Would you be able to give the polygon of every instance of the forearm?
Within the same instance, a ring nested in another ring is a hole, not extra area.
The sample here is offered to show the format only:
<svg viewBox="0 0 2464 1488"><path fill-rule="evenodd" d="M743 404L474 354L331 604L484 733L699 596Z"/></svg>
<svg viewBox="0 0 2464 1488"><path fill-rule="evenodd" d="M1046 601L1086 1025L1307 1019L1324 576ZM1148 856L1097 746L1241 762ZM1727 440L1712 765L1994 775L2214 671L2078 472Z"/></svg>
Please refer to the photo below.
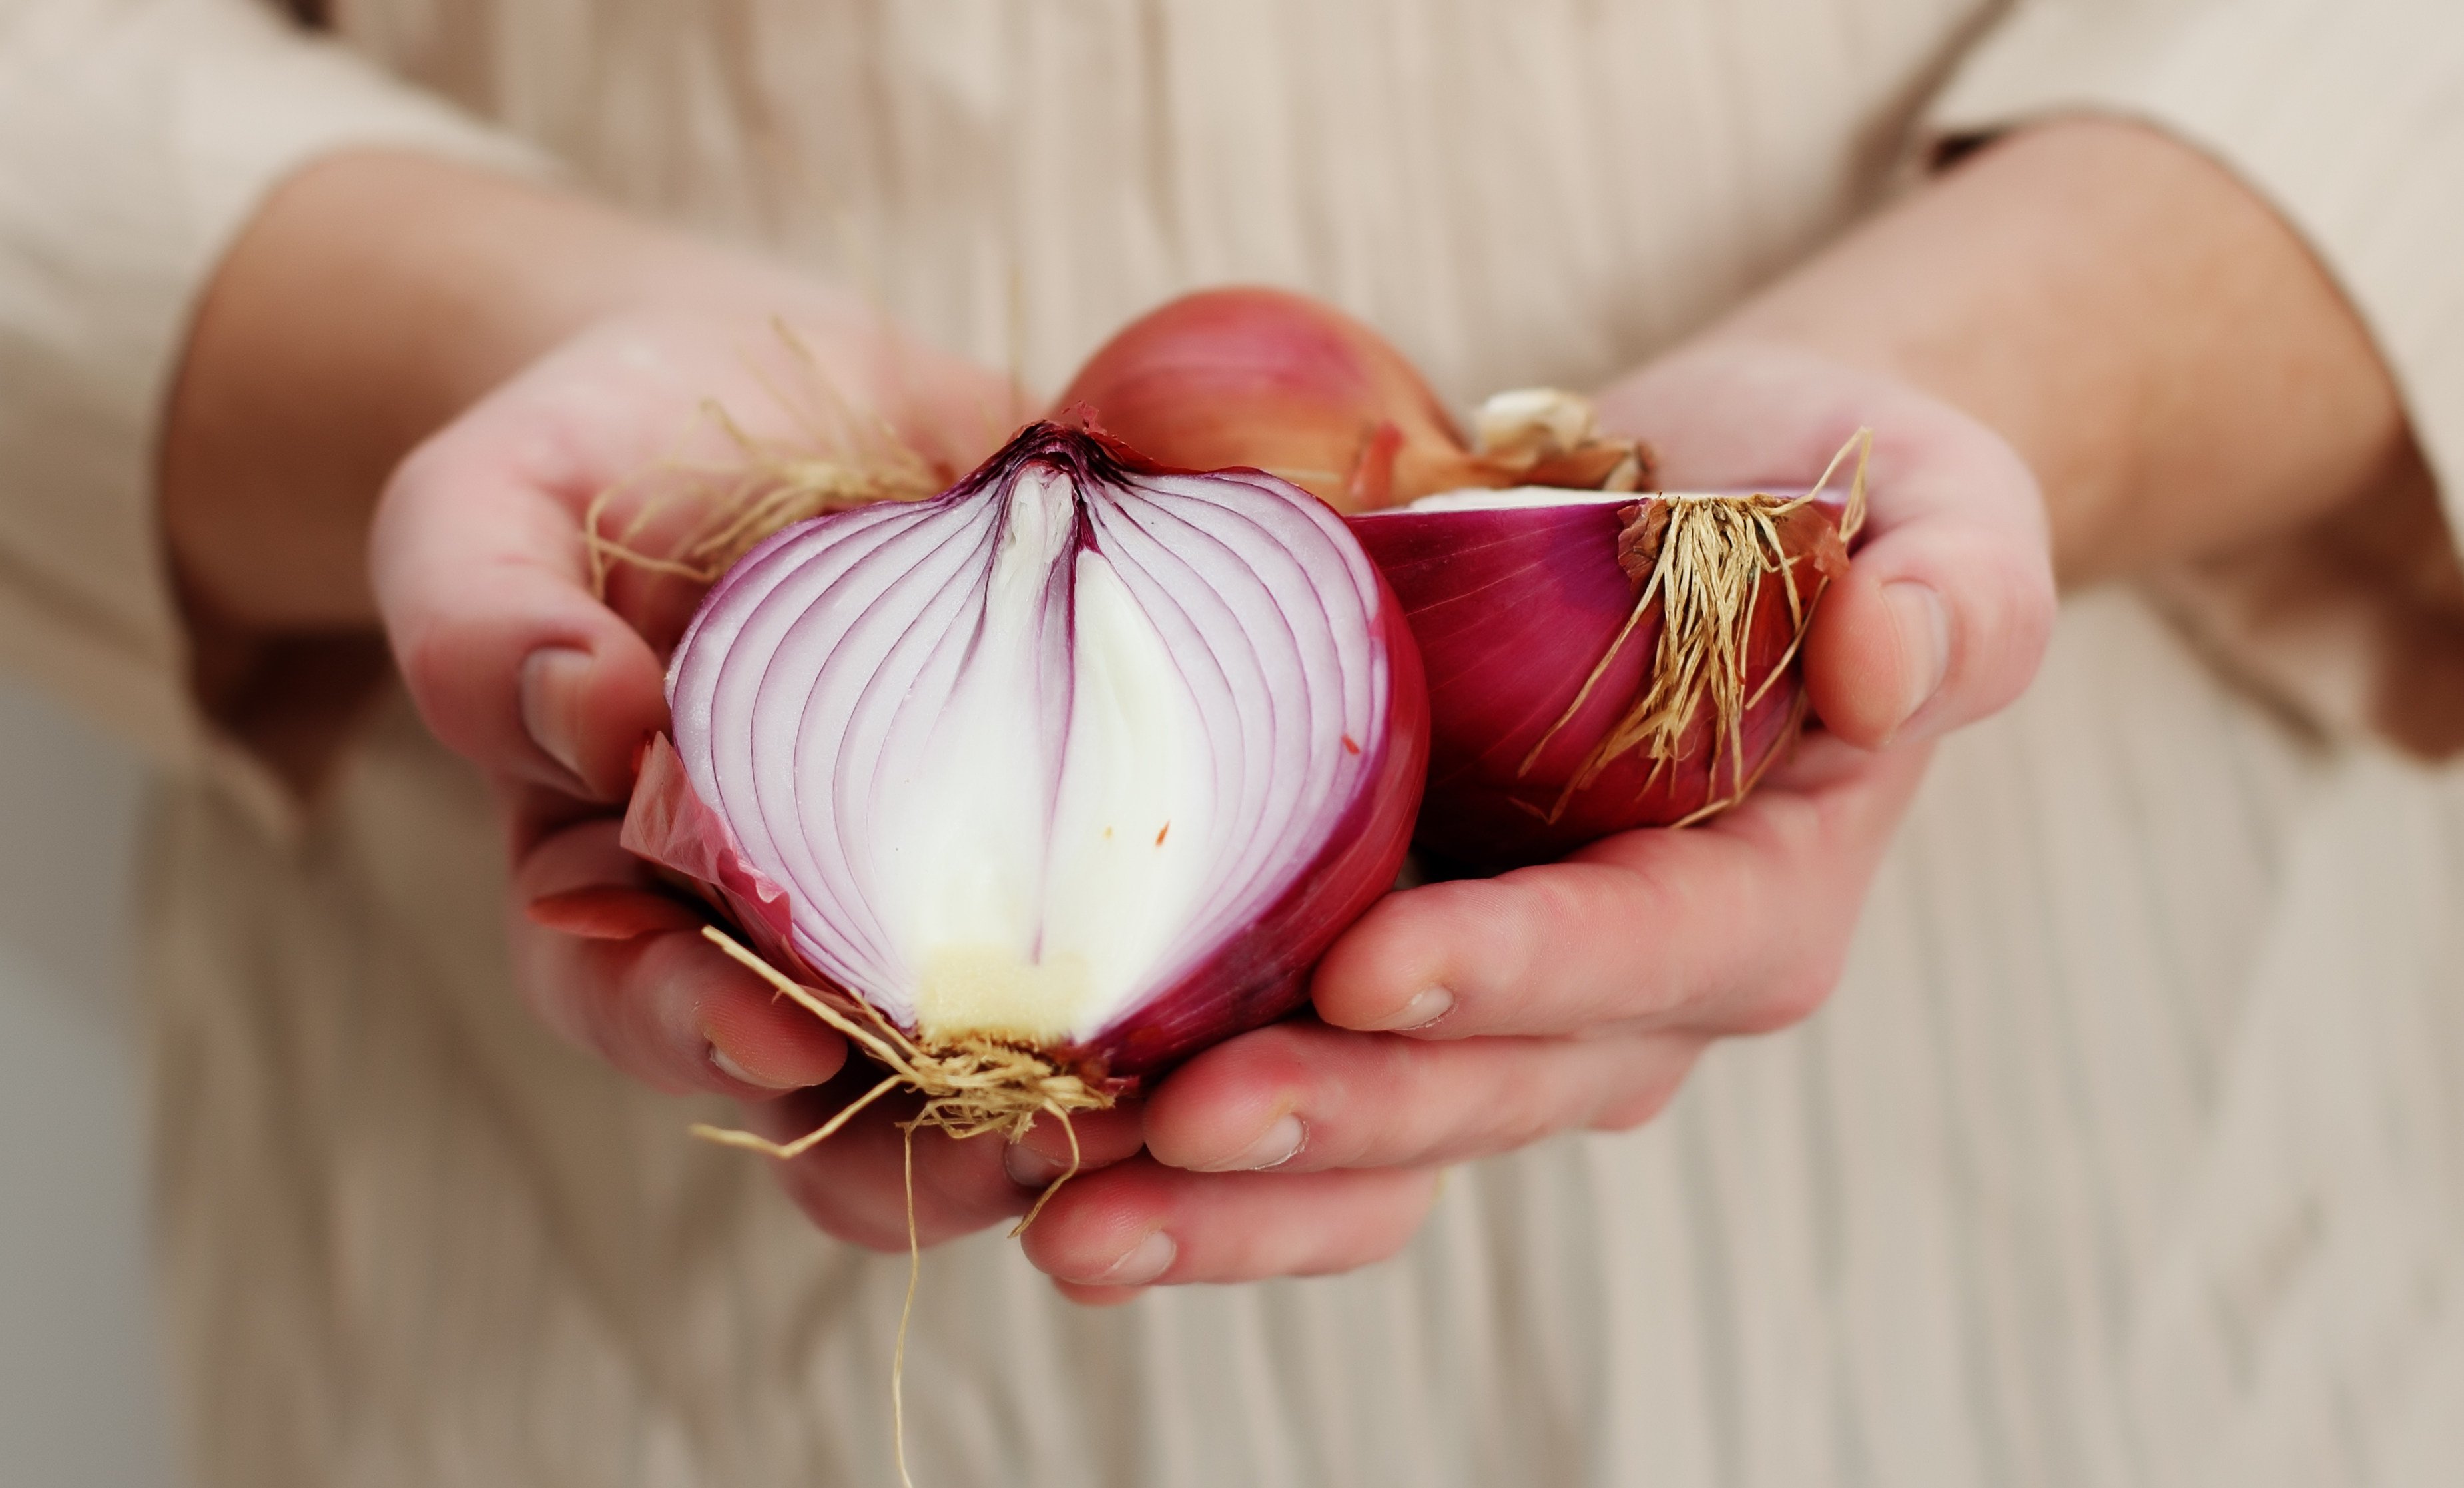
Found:
<svg viewBox="0 0 2464 1488"><path fill-rule="evenodd" d="M2085 583L2291 527L2420 471L2396 388L2351 306L2291 228L2218 164L2153 130L2117 122L2078 120L2032 128L1990 146L1806 263L1706 332L1704 340L1774 340L1890 371L1968 411L2005 435L2035 472L2046 497L2058 571L2066 585Z"/></svg>
<svg viewBox="0 0 2464 1488"><path fill-rule="evenodd" d="M744 306L751 313L808 308L825 293L774 270L549 188L423 157L370 152L341 155L308 167L277 189L229 254L202 300L166 412L160 486L170 549L199 623L259 632L341 628L374 623L363 553L370 510L388 472L404 454L476 398L599 315L647 304Z"/></svg>

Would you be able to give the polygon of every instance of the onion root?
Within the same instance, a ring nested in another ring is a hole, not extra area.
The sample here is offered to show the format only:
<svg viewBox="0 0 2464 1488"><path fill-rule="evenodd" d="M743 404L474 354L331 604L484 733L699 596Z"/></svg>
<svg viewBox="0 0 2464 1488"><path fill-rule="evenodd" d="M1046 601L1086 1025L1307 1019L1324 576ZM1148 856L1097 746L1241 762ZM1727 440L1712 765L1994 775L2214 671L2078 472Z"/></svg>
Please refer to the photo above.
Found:
<svg viewBox="0 0 2464 1488"><path fill-rule="evenodd" d="M1593 784L1611 763L1639 747L1654 764L1654 777L1685 755L1699 721L1708 715L1713 780L1725 756L1730 788L1674 825L1697 823L1739 802L1751 788L1741 735L1746 713L1785 674L1802 647L1819 596L1847 567L1847 545L1863 522L1871 431L1861 428L1841 448L1802 496L1662 493L1619 512L1618 561L1639 589L1627 621L1565 711L1526 755L1519 773L1528 773L1563 728L1579 714L1623 645L1658 603L1661 619L1647 685L1578 766L1543 819L1554 824L1573 796ZM1791 613L1792 640L1759 681L1749 684L1746 651L1764 577L1778 575ZM1817 494L1853 453L1856 461L1848 503L1837 527L1813 506ZM1796 568L1806 562L1816 571L1802 589Z"/></svg>

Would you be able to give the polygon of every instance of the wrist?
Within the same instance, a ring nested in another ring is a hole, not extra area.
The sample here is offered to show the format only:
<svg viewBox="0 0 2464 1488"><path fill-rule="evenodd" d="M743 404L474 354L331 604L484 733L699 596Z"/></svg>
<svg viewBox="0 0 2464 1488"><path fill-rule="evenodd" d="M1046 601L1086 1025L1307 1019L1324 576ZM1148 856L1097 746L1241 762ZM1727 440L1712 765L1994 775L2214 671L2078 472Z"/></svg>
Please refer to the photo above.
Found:
<svg viewBox="0 0 2464 1488"><path fill-rule="evenodd" d="M2225 166L2151 126L2084 118L2048 122L2005 136L1857 229L1748 301L1705 335L1783 343L1893 375L1962 409L2003 436L2037 476L2046 500L2059 574L2072 587L2242 544L2357 500L2406 466L2410 442L2393 383L2353 309L2292 227Z"/></svg>

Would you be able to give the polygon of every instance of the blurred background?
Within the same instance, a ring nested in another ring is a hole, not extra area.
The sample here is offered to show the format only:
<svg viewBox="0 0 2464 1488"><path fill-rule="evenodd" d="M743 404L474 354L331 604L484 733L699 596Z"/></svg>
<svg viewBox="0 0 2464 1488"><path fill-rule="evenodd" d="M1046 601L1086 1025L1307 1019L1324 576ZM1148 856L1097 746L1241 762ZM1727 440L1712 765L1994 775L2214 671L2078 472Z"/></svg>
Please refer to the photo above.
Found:
<svg viewBox="0 0 2464 1488"><path fill-rule="evenodd" d="M3 682L0 689L0 1480L32 1488L175 1488L172 1441L154 1312L144 1201L143 1113L131 985L130 902L142 771L134 756L36 696Z"/></svg>

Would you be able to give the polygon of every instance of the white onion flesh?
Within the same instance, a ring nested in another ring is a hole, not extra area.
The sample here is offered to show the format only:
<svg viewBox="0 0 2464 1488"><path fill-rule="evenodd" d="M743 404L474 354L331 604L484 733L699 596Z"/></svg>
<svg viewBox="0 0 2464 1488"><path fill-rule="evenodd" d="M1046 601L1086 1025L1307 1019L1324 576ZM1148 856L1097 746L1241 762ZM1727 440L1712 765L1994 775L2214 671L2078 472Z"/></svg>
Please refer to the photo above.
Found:
<svg viewBox="0 0 2464 1488"><path fill-rule="evenodd" d="M1502 488L1469 488L1435 493L1419 498L1403 506L1384 509L1388 511L1434 512L1522 509L1578 505L1631 504L1640 498L1630 492L1607 492L1543 486L1522 486ZM1382 513L1374 511L1355 515L1374 519Z"/></svg>

